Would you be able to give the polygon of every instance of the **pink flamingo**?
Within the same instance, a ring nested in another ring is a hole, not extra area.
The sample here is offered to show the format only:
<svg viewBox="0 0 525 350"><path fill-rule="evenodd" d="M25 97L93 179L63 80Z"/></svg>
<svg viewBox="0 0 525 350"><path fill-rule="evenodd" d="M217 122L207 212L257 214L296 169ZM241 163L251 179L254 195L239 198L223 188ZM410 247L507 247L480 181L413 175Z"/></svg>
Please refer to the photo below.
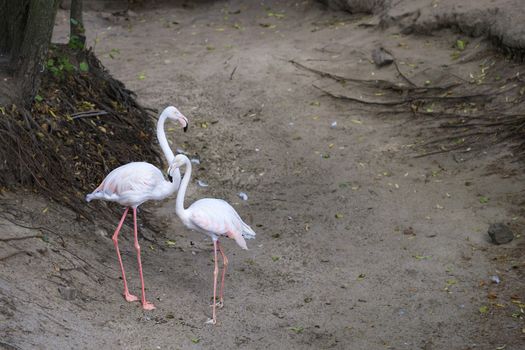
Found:
<svg viewBox="0 0 525 350"><path fill-rule="evenodd" d="M126 301L131 302L139 300L136 296L129 293L123 264L118 246L118 234L124 222L130 207L133 207L134 233L134 245L137 252L137 257L142 290L142 307L146 310L152 310L156 307L146 300L140 253L140 247L138 241L137 223L136 216L137 207L148 200L161 200L173 194L180 187L181 177L179 169L169 168L168 173L169 181L165 180L162 172L152 164L145 162L132 162L119 167L113 170L92 193L85 196L88 202L94 199L116 202L126 207L123 215L112 237L121 269L124 286L124 297ZM157 138L168 163L171 164L175 158L166 138L164 130L164 124L167 119L178 121L186 132L188 124L187 118L174 107L170 106L161 113L157 125Z"/></svg>
<svg viewBox="0 0 525 350"><path fill-rule="evenodd" d="M201 199L193 203L188 209L184 209L184 201L186 190L190 180L192 168L190 160L185 155L179 154L170 165L170 169L177 168L185 164L186 170L176 200L176 213L186 227L206 234L212 238L214 246L214 275L213 298L213 318L206 323L216 324L216 295L218 270L217 257L217 248L222 256L223 264L219 302L220 309L223 305L223 301L224 281L228 260L218 240L220 236L226 236L235 240L241 248L247 249L245 238L250 239L255 238L256 233L243 221L233 207L223 200L208 198Z"/></svg>

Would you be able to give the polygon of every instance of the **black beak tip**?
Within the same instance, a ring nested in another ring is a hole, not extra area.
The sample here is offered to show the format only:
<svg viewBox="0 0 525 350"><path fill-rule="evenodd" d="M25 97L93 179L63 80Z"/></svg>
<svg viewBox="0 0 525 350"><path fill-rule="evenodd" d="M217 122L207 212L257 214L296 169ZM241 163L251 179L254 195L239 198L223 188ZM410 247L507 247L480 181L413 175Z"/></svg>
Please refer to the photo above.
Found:
<svg viewBox="0 0 525 350"><path fill-rule="evenodd" d="M184 132L187 132L188 126L187 124L183 129Z"/></svg>

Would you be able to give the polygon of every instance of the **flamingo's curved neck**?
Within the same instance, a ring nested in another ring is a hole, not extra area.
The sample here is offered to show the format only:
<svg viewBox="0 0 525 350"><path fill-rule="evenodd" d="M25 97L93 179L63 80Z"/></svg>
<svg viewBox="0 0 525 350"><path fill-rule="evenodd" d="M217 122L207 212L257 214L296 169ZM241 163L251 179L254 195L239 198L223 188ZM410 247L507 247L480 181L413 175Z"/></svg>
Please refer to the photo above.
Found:
<svg viewBox="0 0 525 350"><path fill-rule="evenodd" d="M187 157L184 157L185 167L185 173L182 179L181 185L178 191L176 201L176 213L179 217L183 218L185 212L184 205L184 201L187 188L191 177L192 167L191 163Z"/></svg>
<svg viewBox="0 0 525 350"><path fill-rule="evenodd" d="M168 163L168 165L172 163L175 157L169 145L165 134L164 125L167 118L167 113L163 112L160 116L158 121L157 124L157 137L161 148L163 152Z"/></svg>

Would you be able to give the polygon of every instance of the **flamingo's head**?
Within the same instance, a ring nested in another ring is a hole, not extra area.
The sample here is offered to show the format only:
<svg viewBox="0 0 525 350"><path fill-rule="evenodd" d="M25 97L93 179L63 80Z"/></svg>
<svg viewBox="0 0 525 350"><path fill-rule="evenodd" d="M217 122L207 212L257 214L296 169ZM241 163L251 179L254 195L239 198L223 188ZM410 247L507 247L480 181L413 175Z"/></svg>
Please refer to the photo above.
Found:
<svg viewBox="0 0 525 350"><path fill-rule="evenodd" d="M164 113L162 114L167 113L167 117L172 120L175 121L179 122L183 128L184 132L186 132L188 127L188 120L177 108L173 106L169 106L162 112Z"/></svg>
<svg viewBox="0 0 525 350"><path fill-rule="evenodd" d="M179 168L186 163L189 163L189 160L187 156L183 154L177 154L171 164L168 171L171 171L176 169Z"/></svg>

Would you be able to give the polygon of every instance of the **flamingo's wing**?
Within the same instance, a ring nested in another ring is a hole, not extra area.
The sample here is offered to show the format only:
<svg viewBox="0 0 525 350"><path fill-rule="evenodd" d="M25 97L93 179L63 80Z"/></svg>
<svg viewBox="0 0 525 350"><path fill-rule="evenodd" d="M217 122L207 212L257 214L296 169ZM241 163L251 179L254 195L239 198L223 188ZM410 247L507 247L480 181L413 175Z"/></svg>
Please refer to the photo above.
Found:
<svg viewBox="0 0 525 350"><path fill-rule="evenodd" d="M213 233L217 235L225 235L233 228L230 222L230 218L218 201L207 201L204 199L198 201L191 205L190 209L190 218L193 224L201 230L205 232Z"/></svg>
<svg viewBox="0 0 525 350"><path fill-rule="evenodd" d="M146 194L152 192L159 182L163 181L164 177L158 168L146 162L133 162L114 169L102 182L95 192L102 192L108 195L116 195L120 196L128 192L134 192Z"/></svg>
<svg viewBox="0 0 525 350"><path fill-rule="evenodd" d="M201 199L190 206L188 209L190 213L190 220L196 227L202 231L214 234L220 236L220 235L227 236L236 240L236 241L242 248L247 249L246 244L243 237L246 232L245 227L249 227L241 219L233 207L232 207L225 201L217 199Z"/></svg>

